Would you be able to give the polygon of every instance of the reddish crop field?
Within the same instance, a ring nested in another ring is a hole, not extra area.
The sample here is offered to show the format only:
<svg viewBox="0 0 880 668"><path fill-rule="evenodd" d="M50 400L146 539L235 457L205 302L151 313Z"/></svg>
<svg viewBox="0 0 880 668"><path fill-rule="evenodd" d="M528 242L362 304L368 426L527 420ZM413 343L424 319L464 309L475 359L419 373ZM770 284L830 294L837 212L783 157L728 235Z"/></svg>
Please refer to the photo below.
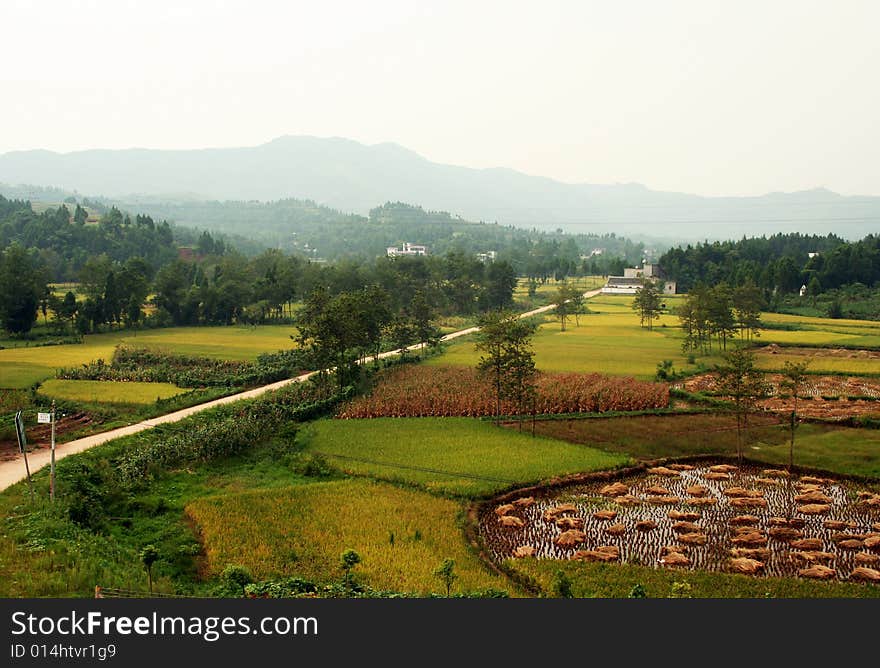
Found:
<svg viewBox="0 0 880 668"><path fill-rule="evenodd" d="M389 417L477 417L494 415L496 411L495 395L490 381L473 369L453 367L407 366L388 371L368 395L356 399L343 407L338 416L343 419ZM534 409L537 414L553 414L648 410L667 407L669 403L668 385L597 374L566 373L562 374L539 373L537 377L537 398ZM502 402L501 414L512 415L517 412L513 402Z"/></svg>

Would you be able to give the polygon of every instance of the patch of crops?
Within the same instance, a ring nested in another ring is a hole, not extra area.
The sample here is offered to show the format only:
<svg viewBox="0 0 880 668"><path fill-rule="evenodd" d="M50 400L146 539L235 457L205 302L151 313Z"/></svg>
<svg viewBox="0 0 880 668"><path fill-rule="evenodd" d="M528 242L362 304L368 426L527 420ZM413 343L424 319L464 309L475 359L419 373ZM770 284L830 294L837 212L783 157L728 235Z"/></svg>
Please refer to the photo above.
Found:
<svg viewBox="0 0 880 668"><path fill-rule="evenodd" d="M260 354L255 361L227 360L180 355L143 348L136 348L122 345L116 348L112 360L108 365L102 358L81 366L60 370L57 375L58 379L77 380L155 382L171 383L180 387L233 386L251 386L271 383L300 373L307 366L299 350L291 350Z"/></svg>
<svg viewBox="0 0 880 668"><path fill-rule="evenodd" d="M125 486L133 486L143 481L155 469L165 469L192 462L204 461L237 454L253 444L271 436L284 422L309 420L329 412L351 389L337 395L334 387L305 382L292 384L251 401L220 406L202 414L198 414L170 428L163 435L161 426L156 433L146 433L123 452L114 463L118 480Z"/></svg>
<svg viewBox="0 0 880 668"><path fill-rule="evenodd" d="M490 416L496 414L496 403L491 381L471 368L420 366L403 367L386 372L368 396L358 397L339 412L339 418ZM666 407L669 402L669 388L665 385L597 374L556 374L542 373L537 376L537 398L533 409L539 414L553 414L645 410ZM504 401L501 407L502 414L514 414L518 411L514 402Z"/></svg>
<svg viewBox="0 0 880 668"><path fill-rule="evenodd" d="M246 565L258 579L295 575L320 582L341 580L340 555L347 549L354 549L362 559L353 572L357 581L379 589L424 593L446 593L433 571L446 558L454 559L457 578L452 593L507 587L507 583L488 572L466 545L455 519L461 509L455 501L372 481L350 479L294 487L198 499L187 505L187 512L199 526L208 561L207 571L214 576L230 563Z"/></svg>
<svg viewBox="0 0 880 668"><path fill-rule="evenodd" d="M613 482L598 479L521 499L502 499L497 503L484 505L480 517L480 530L495 560L526 556L548 559L570 559L608 563L631 563L673 570L705 570L766 576L880 582L880 495L866 487L839 480L804 476L791 480L785 471L748 466L675 464L632 474Z"/></svg>
<svg viewBox="0 0 880 668"><path fill-rule="evenodd" d="M799 397L854 397L880 399L880 379L868 377L862 377L827 375L808 375L799 392ZM692 377L682 382L682 387L690 392L717 393L717 376L710 373ZM765 381L770 385L772 394L790 394L790 390L780 390L780 384L786 379L780 374L765 374Z"/></svg>
<svg viewBox="0 0 880 668"><path fill-rule="evenodd" d="M332 464L351 473L422 486L432 491L465 496L489 493L521 483L541 480L555 476L619 466L629 461L627 457L561 441L498 428L484 421L465 418L381 418L367 421L321 420L302 428L296 437L309 451L326 455Z"/></svg>
<svg viewBox="0 0 880 668"><path fill-rule="evenodd" d="M160 382L133 382L86 380L71 380L49 379L40 385L40 394L50 398L79 402L146 405L154 403L158 400L167 399L181 394L187 391L170 383Z"/></svg>
<svg viewBox="0 0 880 668"><path fill-rule="evenodd" d="M798 394L799 398L797 409L799 414L806 417L833 419L846 419L860 415L880 414L880 379L867 377L808 375ZM765 379L771 389L771 396L757 401L757 407L762 410L788 414L794 409L794 400L789 391L782 387L784 377L780 374L766 374ZM688 391L709 394L717 394L717 377L713 374L704 374L687 379L680 385Z"/></svg>

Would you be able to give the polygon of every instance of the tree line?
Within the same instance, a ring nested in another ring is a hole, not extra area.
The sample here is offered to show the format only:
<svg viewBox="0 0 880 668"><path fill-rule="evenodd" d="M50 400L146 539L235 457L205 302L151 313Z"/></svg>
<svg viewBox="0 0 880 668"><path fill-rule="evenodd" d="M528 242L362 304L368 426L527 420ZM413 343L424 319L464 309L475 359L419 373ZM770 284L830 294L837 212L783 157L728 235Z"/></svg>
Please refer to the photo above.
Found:
<svg viewBox="0 0 880 668"><path fill-rule="evenodd" d="M509 262L519 275L545 280L586 274L621 274L624 266L636 263L644 256L644 244L613 234L565 234L562 230L548 231L529 230L495 223L469 221L445 211L426 210L419 206L400 202L389 202L371 209L368 216L346 213L319 205L312 201L289 198L270 202L245 201L179 202L138 202L137 206L155 216L210 228L228 234L244 235L291 254L334 262L346 259L370 259L385 254L386 248L406 241L427 245L433 255L443 255L455 250L473 254L495 251L498 259ZM601 254L591 254L601 248Z"/></svg>
<svg viewBox="0 0 880 668"><path fill-rule="evenodd" d="M167 221L158 222L149 216L137 215L133 217L113 207L101 216L96 224L87 223L89 213L77 203L72 211L66 204L36 214L28 201L6 199L0 196L0 249L15 244L34 250L50 282L68 282L78 280L79 273L90 258L105 255L114 261L122 263L133 257L140 257L155 270L177 257L177 246L180 241Z"/></svg>
<svg viewBox="0 0 880 668"><path fill-rule="evenodd" d="M880 282L880 235L870 235L859 241L848 242L833 234L822 236L793 233L721 242L705 243L670 249L658 261L669 276L677 281L679 292L689 291L699 283L710 285L725 283L732 286L741 286L750 280L763 291L765 298L770 300L772 296L798 293L802 286L806 286L810 295L852 284L875 286Z"/></svg>
<svg viewBox="0 0 880 668"><path fill-rule="evenodd" d="M142 308L149 295L155 308L147 324L154 326L277 322L292 316L294 302L307 299L315 292L331 298L372 288L381 289L391 313L412 315L424 321L423 313L468 315L511 305L517 278L512 266L502 261L483 263L470 254L454 251L444 256L381 258L371 261L348 260L335 264L315 263L271 249L251 259L225 247L224 254L169 261L157 270L142 256L132 256L123 263L104 253L87 259L78 274L79 294L54 295L47 285L49 275L39 251L12 243L0 257L0 317L3 327L12 333L26 333L33 327L39 313L53 312L53 325L62 331L94 332L106 324L136 326L146 323ZM399 321L395 337L402 340L411 323ZM424 331L423 324L416 324L416 331ZM205 245L211 239L202 235Z"/></svg>
<svg viewBox="0 0 880 668"><path fill-rule="evenodd" d="M726 350L729 342L738 335L741 341L747 342L758 336L761 325L760 315L764 302L761 290L752 282L748 281L743 285L734 288L724 282L710 287L702 284L695 285L684 300L676 309L684 334L682 346L684 351L692 351L708 354L715 344L721 350Z"/></svg>

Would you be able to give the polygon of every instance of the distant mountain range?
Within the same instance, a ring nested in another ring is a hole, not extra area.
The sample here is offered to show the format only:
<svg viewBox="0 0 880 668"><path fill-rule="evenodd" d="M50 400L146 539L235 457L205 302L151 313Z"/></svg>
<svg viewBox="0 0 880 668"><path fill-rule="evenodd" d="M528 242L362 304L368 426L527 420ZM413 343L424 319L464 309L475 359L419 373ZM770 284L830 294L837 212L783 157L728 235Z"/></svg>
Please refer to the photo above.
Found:
<svg viewBox="0 0 880 668"><path fill-rule="evenodd" d="M591 185L565 183L504 168L476 169L434 163L399 145L386 143L369 146L345 139L286 136L256 147L189 150L91 150L61 154L43 150L12 152L0 155L0 182L55 187L132 202L142 197L167 201L196 200L275 200L291 197L307 199L344 211L366 215L371 208L388 201L410 202L428 209L452 212L466 219L545 229L561 228L573 232L609 233L677 240L720 239L793 231L858 238L880 230L880 197L842 196L825 189L747 197L708 197L679 193L653 191L640 184Z"/></svg>

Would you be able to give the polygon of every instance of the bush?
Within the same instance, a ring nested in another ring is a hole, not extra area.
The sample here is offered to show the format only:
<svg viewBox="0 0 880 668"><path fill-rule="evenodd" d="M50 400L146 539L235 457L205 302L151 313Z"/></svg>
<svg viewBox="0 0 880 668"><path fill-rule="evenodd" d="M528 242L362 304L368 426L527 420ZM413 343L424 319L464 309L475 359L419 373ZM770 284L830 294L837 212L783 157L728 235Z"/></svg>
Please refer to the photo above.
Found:
<svg viewBox="0 0 880 668"><path fill-rule="evenodd" d="M554 595L561 598L573 598L572 581L560 568L554 575L552 583L552 590Z"/></svg>
<svg viewBox="0 0 880 668"><path fill-rule="evenodd" d="M637 584L632 587L629 593L629 598L647 598L647 593L642 584Z"/></svg>
<svg viewBox="0 0 880 668"><path fill-rule="evenodd" d="M226 566L221 573L220 577L229 590L240 592L242 596L246 596L246 587L253 583L253 578L249 570L241 565L231 564Z"/></svg>

